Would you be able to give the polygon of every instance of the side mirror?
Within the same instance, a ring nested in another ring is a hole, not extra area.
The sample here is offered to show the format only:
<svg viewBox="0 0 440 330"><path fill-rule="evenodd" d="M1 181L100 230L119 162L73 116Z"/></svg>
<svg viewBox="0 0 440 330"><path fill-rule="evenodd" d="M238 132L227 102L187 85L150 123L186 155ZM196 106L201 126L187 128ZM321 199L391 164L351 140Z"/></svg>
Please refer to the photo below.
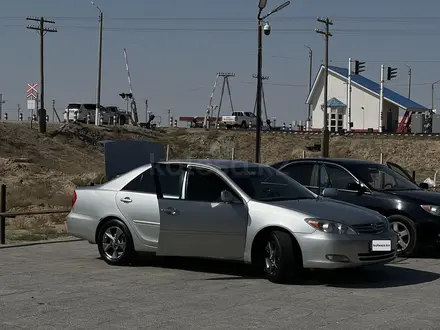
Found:
<svg viewBox="0 0 440 330"><path fill-rule="evenodd" d="M419 187L425 190L428 190L429 188L429 184L424 182L421 182L419 185Z"/></svg>
<svg viewBox="0 0 440 330"><path fill-rule="evenodd" d="M348 184L347 187L348 190L357 191L359 195L365 194L364 193L368 190L365 187L360 184L353 182Z"/></svg>
<svg viewBox="0 0 440 330"><path fill-rule="evenodd" d="M325 197L334 197L338 196L338 190L335 188L325 188L322 192L322 196Z"/></svg>
<svg viewBox="0 0 440 330"><path fill-rule="evenodd" d="M227 191L228 190L225 190L221 191L221 201L225 203L232 203L234 201L234 197L231 192Z"/></svg>

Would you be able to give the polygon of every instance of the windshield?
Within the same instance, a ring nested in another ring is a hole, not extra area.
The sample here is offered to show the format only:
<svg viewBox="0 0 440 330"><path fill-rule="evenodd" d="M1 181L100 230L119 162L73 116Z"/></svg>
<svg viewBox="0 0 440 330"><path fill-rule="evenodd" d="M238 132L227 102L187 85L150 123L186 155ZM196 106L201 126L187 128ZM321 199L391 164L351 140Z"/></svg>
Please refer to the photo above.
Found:
<svg viewBox="0 0 440 330"><path fill-rule="evenodd" d="M387 166L379 164L372 164L360 165L358 164L352 167L347 167L354 175L372 189L384 191L414 190L419 190L422 189L405 177L395 171L391 169Z"/></svg>
<svg viewBox="0 0 440 330"><path fill-rule="evenodd" d="M276 201L287 200L310 199L315 199L317 196L293 179L281 172L271 167L261 166L256 166L252 167L239 167L222 169L247 195L253 199L260 201Z"/></svg>
<svg viewBox="0 0 440 330"><path fill-rule="evenodd" d="M96 108L96 104L83 104L84 108L86 108L88 110L95 110Z"/></svg>

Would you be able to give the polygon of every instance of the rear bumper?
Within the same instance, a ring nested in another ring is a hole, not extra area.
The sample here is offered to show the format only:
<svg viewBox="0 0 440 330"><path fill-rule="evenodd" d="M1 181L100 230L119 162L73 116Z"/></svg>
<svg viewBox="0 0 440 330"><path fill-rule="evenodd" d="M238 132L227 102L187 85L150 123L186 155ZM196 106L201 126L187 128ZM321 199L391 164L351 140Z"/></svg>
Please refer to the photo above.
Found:
<svg viewBox="0 0 440 330"><path fill-rule="evenodd" d="M235 126L240 124L235 121L222 121L223 124L226 125Z"/></svg>
<svg viewBox="0 0 440 330"><path fill-rule="evenodd" d="M393 232L384 233L380 235L357 235L349 236L328 234L320 232L315 232L312 234L297 234L296 237L301 248L303 259L303 264L305 268L333 269L344 268L351 268L377 264L384 264L393 261L396 257L396 253L397 235ZM371 251L371 244L373 240L391 240L391 251L377 252Z"/></svg>
<svg viewBox="0 0 440 330"><path fill-rule="evenodd" d="M99 221L91 217L76 213L70 212L67 217L67 230L70 235L89 241L91 243L95 243L95 235L96 231Z"/></svg>

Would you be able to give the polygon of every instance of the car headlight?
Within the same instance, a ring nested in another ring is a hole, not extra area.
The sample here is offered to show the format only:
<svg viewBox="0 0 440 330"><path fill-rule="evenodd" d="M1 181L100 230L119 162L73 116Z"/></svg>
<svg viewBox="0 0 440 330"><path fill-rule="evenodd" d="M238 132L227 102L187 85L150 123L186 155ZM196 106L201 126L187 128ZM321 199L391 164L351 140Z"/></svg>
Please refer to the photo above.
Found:
<svg viewBox="0 0 440 330"><path fill-rule="evenodd" d="M423 209L431 214L438 216L440 216L440 206L432 205L421 205L421 206Z"/></svg>
<svg viewBox="0 0 440 330"><path fill-rule="evenodd" d="M344 224L333 221L320 219L309 218L304 220L311 226L317 230L327 233L331 234L350 235L357 235L358 233L353 229L351 227Z"/></svg>

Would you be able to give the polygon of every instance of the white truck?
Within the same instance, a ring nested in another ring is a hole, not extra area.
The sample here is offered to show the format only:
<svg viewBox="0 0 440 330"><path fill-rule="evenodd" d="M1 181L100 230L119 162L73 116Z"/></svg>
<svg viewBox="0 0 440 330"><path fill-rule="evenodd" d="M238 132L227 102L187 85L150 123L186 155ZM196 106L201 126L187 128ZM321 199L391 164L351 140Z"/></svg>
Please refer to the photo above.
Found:
<svg viewBox="0 0 440 330"><path fill-rule="evenodd" d="M250 125L255 128L257 121L257 117L251 112L245 112L237 111L232 113L232 115L228 116L222 116L221 120L222 122L228 129L234 127L248 128Z"/></svg>

